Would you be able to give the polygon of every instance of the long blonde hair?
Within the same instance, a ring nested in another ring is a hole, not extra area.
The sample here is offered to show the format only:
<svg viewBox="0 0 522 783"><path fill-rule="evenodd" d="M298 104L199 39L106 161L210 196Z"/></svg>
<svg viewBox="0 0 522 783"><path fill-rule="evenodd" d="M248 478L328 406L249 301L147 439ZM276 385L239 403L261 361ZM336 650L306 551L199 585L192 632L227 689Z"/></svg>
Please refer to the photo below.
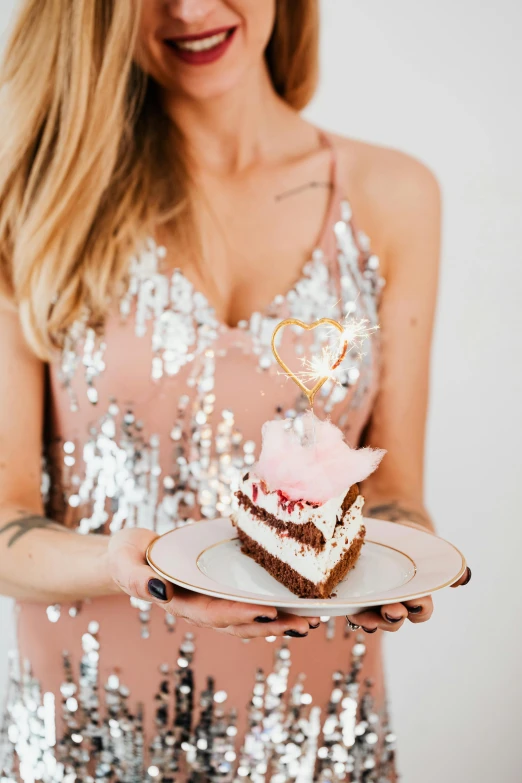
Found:
<svg viewBox="0 0 522 783"><path fill-rule="evenodd" d="M140 0L25 0L5 51L0 77L0 291L2 298L17 307L28 343L38 356L49 360L68 326L87 313L92 326L102 323L117 285L124 281L130 255L148 232L169 221L180 244L194 240L194 222L191 218L190 182L180 133L162 111L155 84L138 67L133 58L138 31ZM318 0L277 0L275 25L265 56L276 92L295 108L301 109L313 94L317 79Z"/></svg>

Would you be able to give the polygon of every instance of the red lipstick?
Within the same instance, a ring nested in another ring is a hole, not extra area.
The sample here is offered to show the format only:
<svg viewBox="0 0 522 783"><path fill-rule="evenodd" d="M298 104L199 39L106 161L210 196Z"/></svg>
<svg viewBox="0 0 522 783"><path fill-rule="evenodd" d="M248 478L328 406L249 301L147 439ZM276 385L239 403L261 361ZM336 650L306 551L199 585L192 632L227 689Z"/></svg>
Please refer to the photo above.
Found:
<svg viewBox="0 0 522 783"><path fill-rule="evenodd" d="M227 27L206 31L199 34L180 36L174 38L166 39L165 42L176 56L185 63L193 65L202 65L211 63L217 60L223 56L231 44L235 33L238 27ZM197 42L213 38L217 39L214 44L209 40L209 44L208 48L198 47ZM188 47L183 44L196 44L195 46Z"/></svg>

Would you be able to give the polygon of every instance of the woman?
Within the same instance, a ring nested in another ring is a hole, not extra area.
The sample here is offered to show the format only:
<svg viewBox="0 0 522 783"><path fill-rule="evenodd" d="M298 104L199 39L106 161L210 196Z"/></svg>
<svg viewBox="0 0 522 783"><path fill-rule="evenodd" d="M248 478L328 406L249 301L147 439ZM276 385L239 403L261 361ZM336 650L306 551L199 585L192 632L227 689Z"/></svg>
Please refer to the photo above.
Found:
<svg viewBox="0 0 522 783"><path fill-rule="evenodd" d="M379 634L355 642L350 622L370 634L428 620L432 611L431 598L389 606L335 623L277 613L276 609L215 600L166 584L145 564L144 551L156 534L183 522L228 515L238 472L256 459L262 422L278 416L299 417L306 403L277 373L270 350L271 330L281 318L358 317L380 322L382 339L372 336L340 386L325 385L315 410L341 426L352 445L366 442L389 450L385 462L364 488L369 515L432 526L421 499L429 353L439 253L439 195L435 179L421 164L397 152L326 134L297 114L311 97L317 77L317 0L149 0L121 3L105 0L25 0L8 47L2 74L4 116L0 171L0 260L3 291L0 368L0 588L18 601L19 657L14 657L3 744L3 775L7 781L271 779L393 780L393 737L387 729ZM288 350L299 356L299 338L286 336Z"/></svg>

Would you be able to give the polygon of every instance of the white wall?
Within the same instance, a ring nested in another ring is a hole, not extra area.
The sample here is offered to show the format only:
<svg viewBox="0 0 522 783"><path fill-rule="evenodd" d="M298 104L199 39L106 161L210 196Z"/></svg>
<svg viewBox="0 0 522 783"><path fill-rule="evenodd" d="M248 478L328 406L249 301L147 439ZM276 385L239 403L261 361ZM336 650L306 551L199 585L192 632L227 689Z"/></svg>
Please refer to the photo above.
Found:
<svg viewBox="0 0 522 783"><path fill-rule="evenodd" d="M516 439L521 433L522 351L522 317L518 302L522 289L522 236L518 228L522 212L522 126L520 104L522 61L518 40L522 22L522 5L516 0L480 4L470 0L440 0L436 3L380 0L323 0L323 70L320 90L308 115L328 129L407 150L429 164L442 182L445 204L443 268L434 355L427 473L428 501L442 533L466 553L474 575L468 588L442 592L437 598L437 613L427 626L407 627L387 641L391 699L396 729L400 737L400 762L404 783L516 783L522 779L522 752L518 738L522 685L518 666L522 645L517 578L522 547L522 495ZM4 28L15 0L1 0L0 29ZM8 605L0 601L0 629L5 627ZM0 674L6 646L3 629L0 633Z"/></svg>

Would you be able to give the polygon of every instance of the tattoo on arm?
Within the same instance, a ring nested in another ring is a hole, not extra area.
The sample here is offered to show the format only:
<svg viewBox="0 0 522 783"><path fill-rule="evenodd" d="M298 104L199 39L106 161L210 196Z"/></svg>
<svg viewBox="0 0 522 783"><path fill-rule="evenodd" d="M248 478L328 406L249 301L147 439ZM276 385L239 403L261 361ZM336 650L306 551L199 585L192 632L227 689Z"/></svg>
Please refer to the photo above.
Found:
<svg viewBox="0 0 522 783"><path fill-rule="evenodd" d="M10 530L11 534L7 546L10 547L23 536L32 530L37 529L47 529L54 530L58 532L67 532L67 528L54 522L51 520L39 515L30 515L26 516L22 516L18 519L13 520L4 525L0 526L0 535ZM20 512L23 514L26 512Z"/></svg>
<svg viewBox="0 0 522 783"><path fill-rule="evenodd" d="M308 189L320 187L332 188L333 186L332 182L324 181L312 181L283 192L275 196L275 201L281 201L286 198L296 195Z"/></svg>
<svg viewBox="0 0 522 783"><path fill-rule="evenodd" d="M394 522L407 521L412 522L427 527L432 527L432 523L428 514L410 509L396 501L370 506L367 510L367 516L387 520Z"/></svg>

